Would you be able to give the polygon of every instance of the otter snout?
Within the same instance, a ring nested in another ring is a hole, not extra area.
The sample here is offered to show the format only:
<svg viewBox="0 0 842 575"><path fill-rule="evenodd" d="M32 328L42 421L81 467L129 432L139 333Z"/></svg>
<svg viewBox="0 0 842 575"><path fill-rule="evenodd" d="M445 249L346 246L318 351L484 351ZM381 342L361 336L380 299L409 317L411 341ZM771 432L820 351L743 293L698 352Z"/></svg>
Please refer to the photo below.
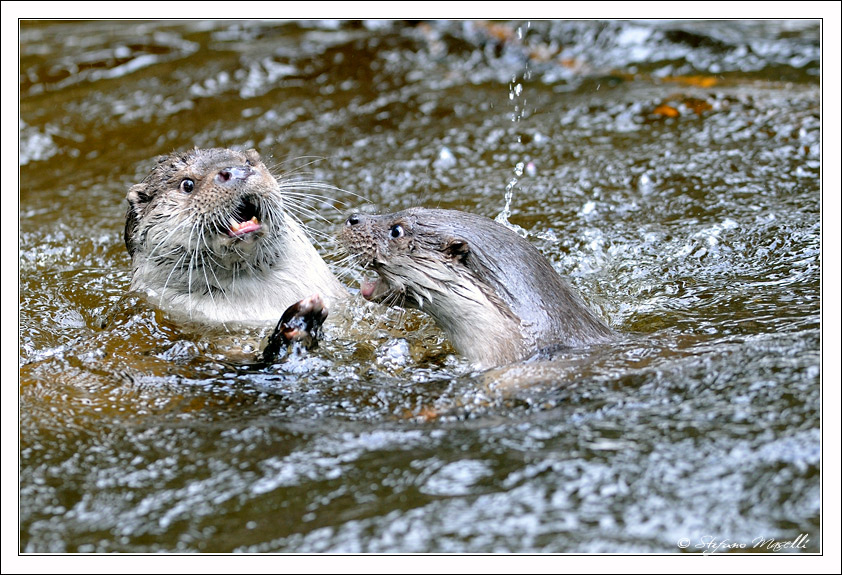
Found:
<svg viewBox="0 0 842 575"><path fill-rule="evenodd" d="M349 218L345 221L346 226L355 226L361 223L362 217L360 213L355 213L348 217Z"/></svg>
<svg viewBox="0 0 842 575"><path fill-rule="evenodd" d="M223 184L233 181L245 180L255 173L251 166L237 166L235 167L227 167L220 170L215 177L215 181L218 183Z"/></svg>
<svg viewBox="0 0 842 575"><path fill-rule="evenodd" d="M373 232L370 218L363 214L359 213L353 213L346 220L343 228L340 234L340 240L351 253L356 255L365 266L368 266L374 259L376 252L376 247L378 243Z"/></svg>

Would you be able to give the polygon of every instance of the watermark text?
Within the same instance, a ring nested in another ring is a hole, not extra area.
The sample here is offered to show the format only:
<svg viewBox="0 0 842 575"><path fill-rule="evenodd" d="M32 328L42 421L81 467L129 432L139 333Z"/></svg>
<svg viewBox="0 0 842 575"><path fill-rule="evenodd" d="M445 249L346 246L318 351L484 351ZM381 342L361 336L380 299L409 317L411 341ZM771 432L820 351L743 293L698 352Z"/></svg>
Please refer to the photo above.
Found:
<svg viewBox="0 0 842 575"><path fill-rule="evenodd" d="M677 546L681 549L687 549L708 554L726 552L740 552L757 551L776 552L787 550L806 549L810 539L808 534L801 533L795 539L784 540L760 536L756 537L749 542L732 540L727 538L710 535L703 535L695 542L688 538L682 538L677 541Z"/></svg>

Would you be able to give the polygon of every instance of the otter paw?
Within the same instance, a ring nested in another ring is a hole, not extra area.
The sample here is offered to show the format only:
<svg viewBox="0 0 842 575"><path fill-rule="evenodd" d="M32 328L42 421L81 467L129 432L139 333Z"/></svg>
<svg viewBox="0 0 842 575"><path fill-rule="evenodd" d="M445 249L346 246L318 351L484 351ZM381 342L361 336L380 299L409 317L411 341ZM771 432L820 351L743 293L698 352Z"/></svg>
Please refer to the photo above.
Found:
<svg viewBox="0 0 842 575"><path fill-rule="evenodd" d="M282 349L296 343L308 349L316 347L321 333L321 326L329 314L324 301L319 294L315 294L293 304L284 312L271 336L267 345L262 354L262 360L267 363L274 361Z"/></svg>

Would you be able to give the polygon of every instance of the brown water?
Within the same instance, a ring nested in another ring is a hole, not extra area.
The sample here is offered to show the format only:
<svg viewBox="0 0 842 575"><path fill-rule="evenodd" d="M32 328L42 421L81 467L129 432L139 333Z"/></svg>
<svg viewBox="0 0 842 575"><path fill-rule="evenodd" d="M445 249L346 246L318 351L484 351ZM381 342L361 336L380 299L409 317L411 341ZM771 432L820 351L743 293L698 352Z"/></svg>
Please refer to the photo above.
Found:
<svg viewBox="0 0 842 575"><path fill-rule="evenodd" d="M817 22L637 22L401 23L110 22L21 23L20 222L20 550L24 552L679 552L679 539L699 553L711 539L755 546L757 538L807 541L794 551L820 551L820 139L819 30ZM504 209L507 187L511 193L511 218L624 337L613 347L480 374L455 355L424 316L389 313L358 301L349 309L359 333L330 330L318 352L260 371L234 361L215 335L190 333L143 302L121 299L129 283L129 260L122 242L126 190L149 170L155 155L194 146L256 147L278 173L305 166L311 177L343 189L313 206L327 221L309 220L330 254L345 211L365 205L382 212L418 205L458 208L494 217Z"/></svg>

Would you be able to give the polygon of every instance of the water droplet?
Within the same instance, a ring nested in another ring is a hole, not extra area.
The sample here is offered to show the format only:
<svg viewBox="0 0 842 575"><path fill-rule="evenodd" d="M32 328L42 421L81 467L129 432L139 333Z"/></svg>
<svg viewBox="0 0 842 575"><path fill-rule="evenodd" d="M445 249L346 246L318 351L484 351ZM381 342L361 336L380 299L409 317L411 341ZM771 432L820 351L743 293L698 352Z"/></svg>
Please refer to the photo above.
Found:
<svg viewBox="0 0 842 575"><path fill-rule="evenodd" d="M655 187L653 180L647 172L645 172L638 178L638 189L641 194L646 195L651 194Z"/></svg>
<svg viewBox="0 0 842 575"><path fill-rule="evenodd" d="M444 146L440 150L436 159L433 163L434 168L443 170L455 167L457 163L456 157L448 147Z"/></svg>
<svg viewBox="0 0 842 575"><path fill-rule="evenodd" d="M528 176L533 177L537 174L537 169L535 165L532 161L530 161L526 164L525 169L525 171Z"/></svg>

